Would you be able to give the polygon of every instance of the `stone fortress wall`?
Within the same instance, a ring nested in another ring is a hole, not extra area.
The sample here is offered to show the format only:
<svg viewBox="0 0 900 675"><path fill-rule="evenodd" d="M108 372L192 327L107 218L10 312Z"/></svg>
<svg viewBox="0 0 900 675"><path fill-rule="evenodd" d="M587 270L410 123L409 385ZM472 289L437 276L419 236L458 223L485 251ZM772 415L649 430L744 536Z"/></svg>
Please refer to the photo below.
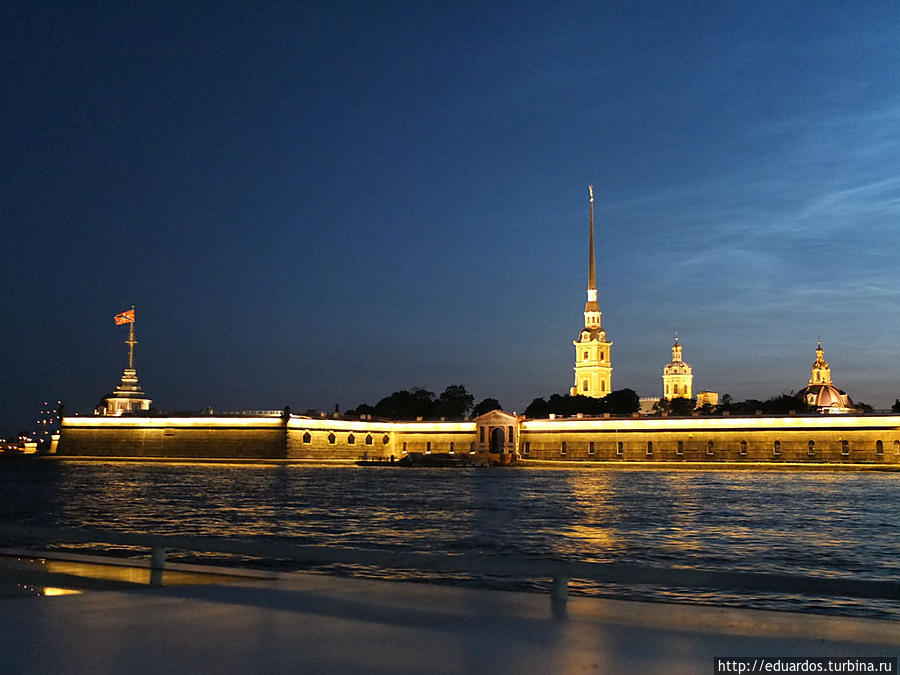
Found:
<svg viewBox="0 0 900 675"><path fill-rule="evenodd" d="M296 417L64 417L56 454L69 456L207 459L356 460L362 458L400 458L409 453L467 453L493 450L517 454L521 460L566 462L787 463L900 464L900 415L831 415L774 417L604 418L527 419L496 411L467 422L398 422Z"/></svg>
<svg viewBox="0 0 900 675"><path fill-rule="evenodd" d="M868 416L821 415L804 417L737 417L526 420L522 423L519 452L524 459L570 461L689 462L740 463L849 463L900 464L900 416L872 415Z"/></svg>

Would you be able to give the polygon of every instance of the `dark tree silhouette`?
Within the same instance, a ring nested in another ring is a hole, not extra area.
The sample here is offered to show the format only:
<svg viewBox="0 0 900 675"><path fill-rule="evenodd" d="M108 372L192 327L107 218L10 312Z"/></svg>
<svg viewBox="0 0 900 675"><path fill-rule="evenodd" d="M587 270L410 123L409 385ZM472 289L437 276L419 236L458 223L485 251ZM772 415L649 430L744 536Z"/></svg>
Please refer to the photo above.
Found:
<svg viewBox="0 0 900 675"><path fill-rule="evenodd" d="M433 392L419 388L415 388L411 391L403 390L395 392L379 401L374 408L374 416L396 420L403 419L414 419L418 417L429 418L434 417L435 409L435 400Z"/></svg>
<svg viewBox="0 0 900 675"><path fill-rule="evenodd" d="M628 388L614 391L607 395L606 400L609 407L609 412L614 415L630 415L639 410L640 404L639 397L636 392Z"/></svg>
<svg viewBox="0 0 900 675"><path fill-rule="evenodd" d="M462 420L474 407L474 398L466 389L464 385L448 385L441 394L436 403L436 414L441 417Z"/></svg>
<svg viewBox="0 0 900 675"><path fill-rule="evenodd" d="M485 398L474 407L473 414L474 416L478 416L487 412L494 410L501 410L503 409L499 401L493 398Z"/></svg>
<svg viewBox="0 0 900 675"><path fill-rule="evenodd" d="M669 400L668 413L673 416L690 416L696 407L696 399L683 397L678 397Z"/></svg>
<svg viewBox="0 0 900 675"><path fill-rule="evenodd" d="M375 412L375 408L374 407L364 403L362 403L352 410L347 411L346 415L351 417L355 416L360 418L364 415L370 415L374 416Z"/></svg>
<svg viewBox="0 0 900 675"><path fill-rule="evenodd" d="M535 398L526 408L524 412L525 416L529 418L549 418L550 408L546 400L542 398Z"/></svg>

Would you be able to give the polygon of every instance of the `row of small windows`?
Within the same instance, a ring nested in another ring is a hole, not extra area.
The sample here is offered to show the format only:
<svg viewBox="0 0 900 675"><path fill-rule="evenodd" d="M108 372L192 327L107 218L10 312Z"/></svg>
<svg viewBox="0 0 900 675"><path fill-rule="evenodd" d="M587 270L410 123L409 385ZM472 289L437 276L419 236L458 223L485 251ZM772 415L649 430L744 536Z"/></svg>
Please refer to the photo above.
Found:
<svg viewBox="0 0 900 675"><path fill-rule="evenodd" d="M605 352L601 350L600 350L598 354L599 361L604 361L605 357ZM589 358L589 353L587 350L583 351L583 360L587 361Z"/></svg>
<svg viewBox="0 0 900 675"><path fill-rule="evenodd" d="M841 456L849 456L851 448L849 441L843 440L841 444ZM807 444L807 456L815 456L816 450L816 444L814 440L809 440ZM881 439L874 442L876 455L884 455L884 443ZM739 454L745 457L748 453L748 444L747 440L741 440L739 447ZM773 456L781 456L781 441L777 440L772 443ZM715 455L715 446L713 441L708 441L706 447L706 455ZM620 441L616 443L615 451L618 456L624 455L624 443ZM676 445L676 455L684 455L684 441L678 441ZM648 457L653 455L653 441L647 441L645 453ZM588 445L588 455L596 455L596 446L594 441L590 441ZM328 444L337 444L337 436L332 432L327 435ZM304 445L312 442L311 432L305 432L302 438ZM892 443L895 454L900 455L900 440L894 440ZM372 434L365 435L364 443L371 446L375 443ZM347 436L346 441L348 445L356 444L356 437L352 433ZM560 448L561 455L566 455L568 448L566 442L562 442ZM530 442L526 441L524 445L524 455L530 455ZM388 445L390 441L390 436L386 434L381 439L382 445ZM448 449L451 454L455 452L455 442L450 441ZM430 453L432 449L432 444L429 440L426 444L426 453ZM469 451L474 453L475 445L473 441L470 445ZM407 443L403 442L403 452L407 452ZM484 439L483 426L480 430L482 440Z"/></svg>
<svg viewBox="0 0 900 675"><path fill-rule="evenodd" d="M841 453L844 457L850 454L850 441L842 440L841 445ZM782 444L780 440L775 440L772 445L773 456L780 456ZM816 451L816 444L814 440L809 440L807 444L807 452L808 456L814 456ZM741 440L739 447L740 456L746 456L748 452L748 444L747 440ZM875 445L876 455L884 455L884 444L883 440L876 440ZM715 445L713 441L708 441L706 445L706 454L715 455ZM618 441L615 447L616 454L620 456L624 454L624 442ZM646 456L653 456L653 441L646 441ZM684 455L684 441L678 441L676 445L676 454ZM593 456L596 452L595 441L590 441L588 445L588 454ZM568 447L567 442L561 442L560 449L560 455L567 455ZM900 440L893 440L894 452L900 456ZM530 442L526 441L524 445L524 455L530 455Z"/></svg>
<svg viewBox="0 0 900 675"><path fill-rule="evenodd" d="M305 432L302 437L302 441L304 444L308 444L312 442L312 436L310 432ZM367 434L363 442L367 445L374 445L374 440L372 434ZM328 434L327 439L329 444L334 444L338 441L336 436L333 432ZM356 437L353 433L347 435L347 444L352 445L356 443ZM385 434L382 438L382 444L385 445L389 444L390 440L389 435Z"/></svg>

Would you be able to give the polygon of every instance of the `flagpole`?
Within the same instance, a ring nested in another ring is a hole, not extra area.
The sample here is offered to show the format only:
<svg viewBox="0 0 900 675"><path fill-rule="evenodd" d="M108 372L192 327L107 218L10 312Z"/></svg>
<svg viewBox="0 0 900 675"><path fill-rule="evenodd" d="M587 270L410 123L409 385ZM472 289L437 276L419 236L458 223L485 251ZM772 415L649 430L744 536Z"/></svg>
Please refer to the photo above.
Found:
<svg viewBox="0 0 900 675"><path fill-rule="evenodd" d="M134 324L135 320L133 318L129 325L130 329L128 342L129 346L129 369L133 369L133 354L135 341L134 338ZM133 317L135 308L133 304L131 309L132 313Z"/></svg>

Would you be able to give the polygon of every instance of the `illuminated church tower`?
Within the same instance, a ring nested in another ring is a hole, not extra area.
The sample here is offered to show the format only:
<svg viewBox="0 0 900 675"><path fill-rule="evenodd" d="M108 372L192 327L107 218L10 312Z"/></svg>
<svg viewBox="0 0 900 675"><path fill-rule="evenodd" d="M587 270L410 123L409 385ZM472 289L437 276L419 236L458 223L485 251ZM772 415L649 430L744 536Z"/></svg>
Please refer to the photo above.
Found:
<svg viewBox="0 0 900 675"><path fill-rule="evenodd" d="M575 381L570 394L602 398L611 392L611 350L612 342L608 341L605 331L601 327L601 313L598 306L596 280L594 245L593 206L593 189L590 185L590 224L589 247L589 266L587 296L584 314L585 324L578 337L573 343L575 347Z"/></svg>
<svg viewBox="0 0 900 675"><path fill-rule="evenodd" d="M682 349L676 332L675 342L672 348L672 361L664 367L663 374L664 398L668 399L681 397L686 398L692 398L692 382L693 378L691 365L686 363L682 359Z"/></svg>
<svg viewBox="0 0 900 675"><path fill-rule="evenodd" d="M831 375L830 366L824 359L824 351L819 340L816 350L816 361L812 364L810 377L807 387L799 392L797 396L805 400L808 405L813 406L820 412L827 413L846 413L854 411L854 405L848 395L834 385Z"/></svg>

